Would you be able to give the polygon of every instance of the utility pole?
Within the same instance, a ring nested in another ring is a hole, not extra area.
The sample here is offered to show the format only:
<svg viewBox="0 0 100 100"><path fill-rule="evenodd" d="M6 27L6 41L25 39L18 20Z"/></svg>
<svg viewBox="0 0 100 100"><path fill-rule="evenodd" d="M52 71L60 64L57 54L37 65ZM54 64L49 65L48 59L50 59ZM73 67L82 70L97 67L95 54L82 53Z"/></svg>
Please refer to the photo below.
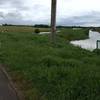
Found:
<svg viewBox="0 0 100 100"><path fill-rule="evenodd" d="M57 4L57 0L52 0L51 5L51 40L54 44L55 40L56 30L56 14Z"/></svg>

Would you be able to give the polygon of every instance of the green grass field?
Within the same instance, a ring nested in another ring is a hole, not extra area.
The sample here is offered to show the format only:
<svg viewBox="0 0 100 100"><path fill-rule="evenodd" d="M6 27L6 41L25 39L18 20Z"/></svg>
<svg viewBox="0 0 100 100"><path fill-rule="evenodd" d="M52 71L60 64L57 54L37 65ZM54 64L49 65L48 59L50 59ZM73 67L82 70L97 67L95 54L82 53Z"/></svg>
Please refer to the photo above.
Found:
<svg viewBox="0 0 100 100"><path fill-rule="evenodd" d="M7 32L11 32L14 33L12 32L17 33L33 33L35 28L34 27L30 27L18 26L0 26L0 32L4 33ZM40 28L41 32L47 31L51 30L48 28Z"/></svg>
<svg viewBox="0 0 100 100"><path fill-rule="evenodd" d="M82 39L88 38L88 31L85 29L78 30L66 29L60 29L61 31L56 37L56 44L51 44L49 40L49 35L40 35L32 34L33 30L31 27L31 29L26 27L25 29L21 27L17 29L13 27L9 27L7 32L1 32L0 35L0 40L1 44L0 51L0 62L6 65L6 69L11 76L13 81L16 83L24 95L26 99L27 100L99 100L100 98L100 53L92 52L82 49L78 47L75 47L69 43L69 40ZM47 31L50 29L45 29L43 30Z"/></svg>

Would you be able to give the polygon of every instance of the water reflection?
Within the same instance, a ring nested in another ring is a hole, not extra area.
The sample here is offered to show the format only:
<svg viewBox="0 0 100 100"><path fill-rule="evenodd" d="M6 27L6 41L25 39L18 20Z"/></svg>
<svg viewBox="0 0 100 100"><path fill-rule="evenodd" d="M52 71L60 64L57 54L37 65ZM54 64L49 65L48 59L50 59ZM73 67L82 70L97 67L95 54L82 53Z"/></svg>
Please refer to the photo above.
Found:
<svg viewBox="0 0 100 100"><path fill-rule="evenodd" d="M89 39L81 40L75 41L71 41L71 45L72 44L76 46L79 46L85 49L87 49L91 51L94 51L92 50L96 49L96 41L99 40L100 40L100 33L99 32L95 32L90 30L89 33Z"/></svg>

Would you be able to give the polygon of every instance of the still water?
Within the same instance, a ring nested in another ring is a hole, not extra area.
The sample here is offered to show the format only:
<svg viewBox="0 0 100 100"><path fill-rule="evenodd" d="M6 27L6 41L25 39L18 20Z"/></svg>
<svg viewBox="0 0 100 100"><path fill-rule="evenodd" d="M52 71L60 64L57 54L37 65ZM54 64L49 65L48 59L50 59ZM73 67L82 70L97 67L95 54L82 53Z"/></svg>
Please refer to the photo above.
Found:
<svg viewBox="0 0 100 100"><path fill-rule="evenodd" d="M72 44L76 46L78 46L85 49L92 51L95 49L96 49L96 44L97 40L100 40L100 33L99 32L95 32L90 30L89 33L89 39L81 40L71 41L71 45Z"/></svg>

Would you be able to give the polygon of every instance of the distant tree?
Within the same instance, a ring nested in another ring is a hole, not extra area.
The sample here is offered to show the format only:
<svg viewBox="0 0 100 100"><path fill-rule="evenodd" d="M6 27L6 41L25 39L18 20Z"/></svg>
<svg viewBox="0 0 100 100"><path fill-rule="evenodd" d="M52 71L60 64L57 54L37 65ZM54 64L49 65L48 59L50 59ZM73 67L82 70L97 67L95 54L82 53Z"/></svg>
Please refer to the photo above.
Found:
<svg viewBox="0 0 100 100"><path fill-rule="evenodd" d="M50 26L49 25L41 24L35 24L34 27L37 28L49 28Z"/></svg>
<svg viewBox="0 0 100 100"><path fill-rule="evenodd" d="M4 23L6 24L2 24L2 26L8 26L8 24Z"/></svg>

